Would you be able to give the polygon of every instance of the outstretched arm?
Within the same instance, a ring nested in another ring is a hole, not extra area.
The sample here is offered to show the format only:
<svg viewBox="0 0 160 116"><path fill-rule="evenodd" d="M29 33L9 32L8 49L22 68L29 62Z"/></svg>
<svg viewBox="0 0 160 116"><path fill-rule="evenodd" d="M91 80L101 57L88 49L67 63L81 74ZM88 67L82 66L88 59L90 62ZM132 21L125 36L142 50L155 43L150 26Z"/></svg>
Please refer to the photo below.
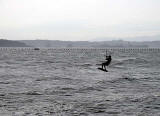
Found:
<svg viewBox="0 0 160 116"><path fill-rule="evenodd" d="M106 56L106 60L108 60L109 56Z"/></svg>

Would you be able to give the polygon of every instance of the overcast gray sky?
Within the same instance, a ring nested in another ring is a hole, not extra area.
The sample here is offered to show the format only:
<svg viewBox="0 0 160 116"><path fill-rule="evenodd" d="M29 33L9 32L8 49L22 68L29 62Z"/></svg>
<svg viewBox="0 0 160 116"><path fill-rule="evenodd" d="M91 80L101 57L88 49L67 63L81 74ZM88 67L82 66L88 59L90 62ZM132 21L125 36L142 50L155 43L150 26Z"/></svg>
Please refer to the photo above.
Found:
<svg viewBox="0 0 160 116"><path fill-rule="evenodd" d="M26 39L37 39L60 40L72 40L77 41L84 40L95 40L95 38L105 38L108 40L110 40L106 38L131 38L138 36L153 36L160 35L160 0L0 0L0 38L4 38L13 40ZM127 39L132 40L134 39Z"/></svg>

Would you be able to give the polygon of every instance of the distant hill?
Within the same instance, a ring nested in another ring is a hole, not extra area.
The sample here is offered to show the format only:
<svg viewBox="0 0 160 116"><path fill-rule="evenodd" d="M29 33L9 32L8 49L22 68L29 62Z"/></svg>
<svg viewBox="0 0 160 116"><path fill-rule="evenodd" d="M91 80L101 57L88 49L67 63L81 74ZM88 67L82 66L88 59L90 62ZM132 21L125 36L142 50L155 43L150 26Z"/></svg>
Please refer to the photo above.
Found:
<svg viewBox="0 0 160 116"><path fill-rule="evenodd" d="M91 47L92 43L93 42L83 41L66 41L52 40L23 40L19 41L22 42L26 44L27 45L37 47L50 47L61 48L65 47L69 48L74 47Z"/></svg>
<svg viewBox="0 0 160 116"><path fill-rule="evenodd" d="M15 41L0 39L0 47L46 47L63 48L89 48L87 47L92 48L160 48L160 41L153 41L137 42L126 41L120 40L104 41L95 42L83 41L66 41L50 40L20 40Z"/></svg>
<svg viewBox="0 0 160 116"><path fill-rule="evenodd" d="M50 40L21 40L21 42L22 42L29 46L40 47L47 47L64 48L71 48L82 47L99 48L160 48L160 41L153 41L137 42L133 42L120 40L106 41L93 42L85 41L66 41Z"/></svg>
<svg viewBox="0 0 160 116"><path fill-rule="evenodd" d="M29 45L27 45L24 43L18 41L14 41L8 40L0 39L0 47L29 47Z"/></svg>

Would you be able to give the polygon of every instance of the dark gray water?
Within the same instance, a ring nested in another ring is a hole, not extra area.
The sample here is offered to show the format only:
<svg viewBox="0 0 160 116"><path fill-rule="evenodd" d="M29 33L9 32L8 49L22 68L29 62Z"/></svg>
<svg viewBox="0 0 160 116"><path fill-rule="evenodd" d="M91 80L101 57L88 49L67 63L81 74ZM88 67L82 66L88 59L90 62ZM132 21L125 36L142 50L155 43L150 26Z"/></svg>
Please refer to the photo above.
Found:
<svg viewBox="0 0 160 116"><path fill-rule="evenodd" d="M105 60L105 49L43 49L35 51L31 48L1 48L0 51L0 116L159 116L160 114L160 53L158 49L128 50L111 50L112 58L113 59L111 64L108 68L109 72L104 72L97 69L100 63Z"/></svg>

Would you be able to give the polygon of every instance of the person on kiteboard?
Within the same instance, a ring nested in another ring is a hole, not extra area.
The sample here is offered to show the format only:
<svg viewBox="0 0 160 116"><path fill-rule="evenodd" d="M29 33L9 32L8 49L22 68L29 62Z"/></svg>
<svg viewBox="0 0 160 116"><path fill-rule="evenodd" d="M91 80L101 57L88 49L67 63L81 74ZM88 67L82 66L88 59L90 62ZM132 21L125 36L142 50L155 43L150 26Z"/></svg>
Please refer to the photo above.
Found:
<svg viewBox="0 0 160 116"><path fill-rule="evenodd" d="M107 56L106 55L106 59L107 61L103 63L102 64L102 69L106 70L106 66L107 66L111 63L112 57L111 59L111 55ZM104 67L104 68L103 69L103 67Z"/></svg>

